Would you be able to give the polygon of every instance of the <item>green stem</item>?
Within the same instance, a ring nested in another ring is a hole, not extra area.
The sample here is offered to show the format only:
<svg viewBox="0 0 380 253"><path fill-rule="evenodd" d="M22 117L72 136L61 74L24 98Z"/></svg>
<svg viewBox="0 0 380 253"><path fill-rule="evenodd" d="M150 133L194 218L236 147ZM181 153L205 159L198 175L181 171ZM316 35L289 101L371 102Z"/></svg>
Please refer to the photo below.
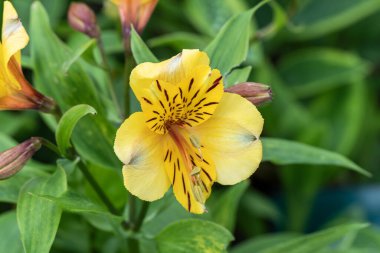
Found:
<svg viewBox="0 0 380 253"><path fill-rule="evenodd" d="M129 194L128 203L129 207L128 212L129 210L129 216L130 226L131 230L135 231L136 217L136 209L137 209L136 205L137 200L135 196L131 194Z"/></svg>
<svg viewBox="0 0 380 253"><path fill-rule="evenodd" d="M41 141L41 144L57 154L59 156L61 156L61 154L58 148L55 144L44 138L40 137L39 137Z"/></svg>
<svg viewBox="0 0 380 253"><path fill-rule="evenodd" d="M139 253L140 251L139 247L139 243L138 239L131 237L127 239L128 243L129 252L134 253Z"/></svg>
<svg viewBox="0 0 380 253"><path fill-rule="evenodd" d="M102 64L108 74L109 78L109 79L106 80L109 92L112 100L119 116L123 116L121 114L121 110L120 105L117 98L114 88L111 81L112 77L111 69L109 63L108 63L104 47L104 45L100 37L100 35L97 39L97 43L100 53L102 61Z"/></svg>
<svg viewBox="0 0 380 253"><path fill-rule="evenodd" d="M124 70L125 76L125 91L124 95L125 99L124 110L124 116L128 116L131 114L130 101L130 94L131 90L129 82L129 78L131 73L133 69L136 65L135 61L130 50L126 50L125 53L125 72Z"/></svg>
<svg viewBox="0 0 380 253"><path fill-rule="evenodd" d="M101 188L87 168L85 164L81 161L78 165L79 168L90 184L99 197L104 203L112 214L118 215L118 211L117 210L109 199ZM61 155L57 146L48 140L44 138L40 138L42 145L43 145L48 148L54 152L59 156L61 156Z"/></svg>
<svg viewBox="0 0 380 253"><path fill-rule="evenodd" d="M140 229L143 223L145 217L147 213L149 208L150 202L142 201L142 206L139 213L139 216L138 216L133 228L135 232L138 232Z"/></svg>
<svg viewBox="0 0 380 253"><path fill-rule="evenodd" d="M79 169L80 169L87 180L99 197L107 207L109 211L113 214L118 215L118 211L117 210L114 206L110 200L106 195L95 179L89 171L85 164L81 161L78 165Z"/></svg>

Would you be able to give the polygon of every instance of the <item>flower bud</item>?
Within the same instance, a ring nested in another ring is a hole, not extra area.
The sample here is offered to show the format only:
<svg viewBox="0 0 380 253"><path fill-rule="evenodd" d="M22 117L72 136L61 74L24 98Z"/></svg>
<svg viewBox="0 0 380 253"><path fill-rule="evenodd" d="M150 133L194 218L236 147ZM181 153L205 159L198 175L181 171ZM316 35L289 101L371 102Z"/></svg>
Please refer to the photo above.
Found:
<svg viewBox="0 0 380 253"><path fill-rule="evenodd" d="M248 82L244 82L225 89L226 92L233 93L237 94L245 98L255 105L260 105L264 103L272 100L272 91L270 87L266 85L258 83Z"/></svg>
<svg viewBox="0 0 380 253"><path fill-rule="evenodd" d="M31 137L31 138L16 146L7 150L0 152L0 180L6 179L14 175L21 170L28 160L40 149L41 145L41 139L36 137Z"/></svg>
<svg viewBox="0 0 380 253"><path fill-rule="evenodd" d="M70 4L70 5L68 13L68 21L70 26L75 30L85 34L92 38L98 38L100 34L99 33L99 29L96 22L96 16L95 14L86 4L77 2L74 2Z"/></svg>

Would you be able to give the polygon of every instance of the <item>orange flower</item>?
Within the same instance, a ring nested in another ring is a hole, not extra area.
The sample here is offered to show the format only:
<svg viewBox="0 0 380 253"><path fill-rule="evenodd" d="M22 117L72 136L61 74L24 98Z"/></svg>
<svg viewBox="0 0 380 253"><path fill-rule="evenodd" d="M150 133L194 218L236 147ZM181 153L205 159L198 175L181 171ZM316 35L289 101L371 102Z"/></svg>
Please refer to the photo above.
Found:
<svg viewBox="0 0 380 253"><path fill-rule="evenodd" d="M126 45L129 45L129 39L130 35L131 25L140 33L142 32L150 18L151 15L158 1L159 0L110 0L118 6L123 32L124 37Z"/></svg>
<svg viewBox="0 0 380 253"><path fill-rule="evenodd" d="M12 110L37 109L46 112L51 111L55 106L54 101L46 97L35 90L24 77L21 66L21 55L20 50L26 46L29 40L29 38L21 22L18 17L17 13L12 5L9 1L5 1L3 11L2 41L0 44L0 110Z"/></svg>

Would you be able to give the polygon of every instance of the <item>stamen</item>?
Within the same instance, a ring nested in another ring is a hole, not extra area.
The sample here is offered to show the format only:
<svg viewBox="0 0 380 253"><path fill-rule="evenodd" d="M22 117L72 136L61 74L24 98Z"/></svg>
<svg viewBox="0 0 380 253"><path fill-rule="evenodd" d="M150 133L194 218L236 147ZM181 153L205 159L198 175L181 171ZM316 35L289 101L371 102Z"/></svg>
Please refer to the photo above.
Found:
<svg viewBox="0 0 380 253"><path fill-rule="evenodd" d="M189 142L184 139L182 135L177 128L172 125L168 125L169 133L176 144L182 157L189 174L191 189L192 192L196 201L201 205L205 212L207 212L207 209L205 205L206 198L205 197L207 191L206 187L202 181L201 176L201 172L205 170L195 165L190 154L188 154L187 149L191 149ZM201 150L201 146L200 142L195 135L190 135L190 141L192 146L198 149L199 153L196 157L203 162L204 160L202 156ZM184 181L183 183L184 187L185 185ZM207 172L204 173L207 175ZM179 160L178 165L179 167Z"/></svg>
<svg viewBox="0 0 380 253"><path fill-rule="evenodd" d="M194 148L196 148L198 150L200 157L198 157L202 163L203 161L203 157L201 149L201 144L198 137L195 135L190 135L190 141Z"/></svg>
<svg viewBox="0 0 380 253"><path fill-rule="evenodd" d="M204 192L206 191L205 188L204 184L202 182L200 175L201 170L199 167L195 166L194 165L190 173L191 179L191 184L192 190L196 200L200 203L205 211L206 213L207 211L207 209L205 205L205 201Z"/></svg>

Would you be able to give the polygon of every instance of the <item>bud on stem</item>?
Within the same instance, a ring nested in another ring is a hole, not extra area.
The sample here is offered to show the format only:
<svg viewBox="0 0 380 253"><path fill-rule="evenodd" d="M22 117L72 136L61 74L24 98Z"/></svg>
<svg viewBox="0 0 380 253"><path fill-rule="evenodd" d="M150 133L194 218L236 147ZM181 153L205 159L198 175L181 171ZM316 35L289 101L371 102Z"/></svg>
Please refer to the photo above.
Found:
<svg viewBox="0 0 380 253"><path fill-rule="evenodd" d="M260 105L267 102L272 100L272 91L270 87L266 85L258 83L248 82L244 82L225 89L226 92L233 93L237 94L245 98L255 105Z"/></svg>
<svg viewBox="0 0 380 253"><path fill-rule="evenodd" d="M0 180L6 179L14 175L21 170L26 163L41 147L41 139L36 137L31 137L31 138L16 146L7 150L0 152Z"/></svg>
<svg viewBox="0 0 380 253"><path fill-rule="evenodd" d="M99 38L100 34L100 32L96 22L96 16L94 12L86 4L77 2L74 2L70 4L70 5L68 13L68 21L71 27L75 30L85 34L92 38Z"/></svg>

